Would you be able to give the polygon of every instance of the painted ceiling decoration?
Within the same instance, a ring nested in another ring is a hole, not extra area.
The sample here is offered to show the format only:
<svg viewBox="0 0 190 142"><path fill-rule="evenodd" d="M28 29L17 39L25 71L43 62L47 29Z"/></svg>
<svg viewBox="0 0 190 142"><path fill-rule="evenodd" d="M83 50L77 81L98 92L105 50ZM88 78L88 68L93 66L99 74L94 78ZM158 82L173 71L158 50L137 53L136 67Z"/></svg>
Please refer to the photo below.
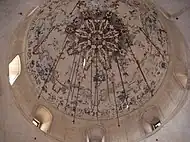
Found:
<svg viewBox="0 0 190 142"><path fill-rule="evenodd" d="M87 0L83 1L69 0L48 0L39 10L32 20L27 34L26 55L26 62L28 73L38 93L37 98L42 98L54 106L65 114L72 116L74 123L76 118L80 119L91 120L109 119L118 118L131 112L137 109L153 97L163 80L167 70L169 61L168 48L168 40L167 33L164 28L159 19L158 14L154 7L144 1L132 0Z"/></svg>

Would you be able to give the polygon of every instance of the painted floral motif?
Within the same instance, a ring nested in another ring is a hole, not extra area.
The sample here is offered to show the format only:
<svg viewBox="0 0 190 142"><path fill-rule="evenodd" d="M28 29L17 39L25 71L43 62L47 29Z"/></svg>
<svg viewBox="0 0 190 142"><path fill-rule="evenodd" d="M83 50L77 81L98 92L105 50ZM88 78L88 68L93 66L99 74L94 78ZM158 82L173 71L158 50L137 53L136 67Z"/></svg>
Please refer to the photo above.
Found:
<svg viewBox="0 0 190 142"><path fill-rule="evenodd" d="M126 29L124 29L124 25L119 18L115 14L110 11L101 11L98 9L93 10L95 11L82 11L80 17L76 18L80 20L75 20L74 22L67 26L65 32L72 36L70 38L70 42L74 42L73 46L69 47L67 51L68 55L80 54L82 51L82 53L85 57L85 65L83 69L88 70L91 64L91 63L95 61L96 55L98 60L102 65L104 69L110 69L111 67L111 63L110 59L114 56L114 53L118 52L122 49L119 46L120 39L124 36L125 36Z"/></svg>
<svg viewBox="0 0 190 142"><path fill-rule="evenodd" d="M64 113L76 118L92 120L99 119L110 119L124 115L132 111L137 109L151 99L159 88L167 71L169 59L168 52L168 42L167 33L162 24L154 7L147 4L142 1L130 0L88 0L84 1L68 0L63 1L57 0L50 0L43 5L31 23L27 36L27 43L26 64L30 78L38 92L37 96L39 99L43 98Z"/></svg>

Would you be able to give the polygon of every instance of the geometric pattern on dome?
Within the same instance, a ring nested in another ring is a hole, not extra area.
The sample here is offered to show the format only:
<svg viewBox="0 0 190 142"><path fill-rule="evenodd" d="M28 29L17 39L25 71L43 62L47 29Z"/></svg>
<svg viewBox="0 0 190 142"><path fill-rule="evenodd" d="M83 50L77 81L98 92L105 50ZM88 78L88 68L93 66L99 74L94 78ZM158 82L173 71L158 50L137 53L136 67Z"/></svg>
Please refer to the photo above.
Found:
<svg viewBox="0 0 190 142"><path fill-rule="evenodd" d="M157 11L153 6L148 4L143 1L131 0L88 0L84 1L68 0L63 1L57 0L49 0L42 6L33 19L27 32L26 57L26 62L27 70L33 84L37 91L37 97L42 98L65 114L73 116L73 122L76 118L89 120L104 119L111 119L125 115L139 108L152 98L158 89L164 78L169 64L168 45L168 38L167 33L159 19Z"/></svg>

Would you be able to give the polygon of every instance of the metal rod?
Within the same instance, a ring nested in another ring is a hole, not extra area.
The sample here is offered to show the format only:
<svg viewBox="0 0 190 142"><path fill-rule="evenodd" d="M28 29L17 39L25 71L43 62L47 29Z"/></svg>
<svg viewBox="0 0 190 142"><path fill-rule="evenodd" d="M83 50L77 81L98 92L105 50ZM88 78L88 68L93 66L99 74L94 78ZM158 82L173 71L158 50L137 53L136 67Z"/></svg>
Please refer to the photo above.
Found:
<svg viewBox="0 0 190 142"><path fill-rule="evenodd" d="M112 85L113 91L114 99L116 110L117 119L118 123L118 127L120 127L120 123L119 119L118 108L116 99L115 90L115 86L113 81L112 80Z"/></svg>
<svg viewBox="0 0 190 142"><path fill-rule="evenodd" d="M66 103L65 107L67 107L67 106L69 99L72 88L71 88L73 80L74 74L76 67L76 63L73 59L73 66L71 72L70 76L71 75L70 77L72 78L69 78L69 83L70 83L69 87L69 91L67 96Z"/></svg>
<svg viewBox="0 0 190 142"><path fill-rule="evenodd" d="M109 86L109 83L107 69L106 71L106 79L107 89L109 101L110 101Z"/></svg>
<svg viewBox="0 0 190 142"><path fill-rule="evenodd" d="M91 59L91 96L92 98L93 86L92 88L93 80L93 75L92 77L93 72L92 61ZM91 109L92 107L92 100L91 102Z"/></svg>
<svg viewBox="0 0 190 142"><path fill-rule="evenodd" d="M150 86L149 85L144 73L142 70L142 69L139 62L136 57L132 50L132 49L129 44L129 48L134 59L139 69L144 80L147 85L147 86L149 89L152 96L153 96L153 93Z"/></svg>
<svg viewBox="0 0 190 142"><path fill-rule="evenodd" d="M72 100L74 92L74 87L76 86L73 87L72 89L72 83L74 78L75 68L76 70L75 78L74 82L74 86L75 85L77 76L78 72L79 64L81 56L81 55L80 53L79 58L77 68L76 67L76 63L75 65L72 77L72 81L70 83L70 87L69 92L67 98L66 105L65 103L65 108L64 109L68 108L67 107L67 105L69 101L70 94L72 91L71 98Z"/></svg>
<svg viewBox="0 0 190 142"><path fill-rule="evenodd" d="M73 60L71 70L68 81L70 84L69 92L67 96L66 102L66 106L67 106L70 95L71 88L71 84L73 80L73 75L75 70L76 64L75 63L76 55L75 55ZM60 104L60 102L57 107L58 109Z"/></svg>
<svg viewBox="0 0 190 142"><path fill-rule="evenodd" d="M64 40L61 52L60 52L57 60L55 60L51 68L50 69L49 73L45 81L44 82L44 83L40 92L38 96L38 100L40 98L43 90L45 86L48 81L49 77L50 78L52 71L53 73L56 68L62 55L65 48L66 42L66 40L68 36L67 34Z"/></svg>
<svg viewBox="0 0 190 142"><path fill-rule="evenodd" d="M109 101L111 102L111 100L109 92L109 80L108 75L108 71L105 67L106 75L106 81L108 94ZM106 49L106 53L109 54L107 47ZM106 62L106 59L104 55L103 57Z"/></svg>
<svg viewBox="0 0 190 142"><path fill-rule="evenodd" d="M73 70L74 65L76 62L75 63L76 55L74 55L74 58L72 64L71 71L69 76L69 80L67 81L72 81L70 80L74 77L72 75L74 71Z"/></svg>
<svg viewBox="0 0 190 142"><path fill-rule="evenodd" d="M115 57L118 69L120 75L121 83L122 83L123 93L128 97L126 94L125 87L124 86L124 82L122 76L120 67L118 61L117 56Z"/></svg>
<svg viewBox="0 0 190 142"><path fill-rule="evenodd" d="M98 95L98 71L97 58L97 52L99 51L96 51L96 81L95 88L96 100L97 105L96 103L97 107L96 105L97 108L97 111L96 116L98 121L98 104L99 106L98 102L98 98L99 100Z"/></svg>
<svg viewBox="0 0 190 142"><path fill-rule="evenodd" d="M78 82L78 86L77 95L75 108L74 112L73 121L72 121L74 125L75 122L76 114L78 103L78 99L80 87L80 82Z"/></svg>
<svg viewBox="0 0 190 142"><path fill-rule="evenodd" d="M76 72L75 76L74 85L76 84L77 76L79 68L79 66L81 58L81 54L80 53L77 65ZM75 88L74 86L72 89L71 101L73 98L73 96Z"/></svg>
<svg viewBox="0 0 190 142"><path fill-rule="evenodd" d="M34 53L36 53L36 52L40 46L44 43L49 36L52 31L58 26L56 25L57 26L52 26L52 28L50 29L48 33L44 38L38 45L34 46ZM59 3L53 10L52 13L59 7ZM51 22L51 25L53 25L55 21L55 19L52 24ZM61 3L62 3L62 2L61 1Z"/></svg>
<svg viewBox="0 0 190 142"><path fill-rule="evenodd" d="M71 12L70 11L70 15L73 14L74 10L76 9L78 5L81 1L79 0L75 5Z"/></svg>
<svg viewBox="0 0 190 142"><path fill-rule="evenodd" d="M44 36L43 40L41 40L39 44L38 44L33 47L34 49L33 53L36 54L38 54L36 52L40 46L44 43L49 36L52 31L57 27L55 26L53 26L49 31L45 37Z"/></svg>
<svg viewBox="0 0 190 142"><path fill-rule="evenodd" d="M140 26L139 28L140 30L145 36L149 41L156 49L162 57L164 60L164 55L162 54L160 50L152 41L149 37L147 34L146 36L146 34Z"/></svg>

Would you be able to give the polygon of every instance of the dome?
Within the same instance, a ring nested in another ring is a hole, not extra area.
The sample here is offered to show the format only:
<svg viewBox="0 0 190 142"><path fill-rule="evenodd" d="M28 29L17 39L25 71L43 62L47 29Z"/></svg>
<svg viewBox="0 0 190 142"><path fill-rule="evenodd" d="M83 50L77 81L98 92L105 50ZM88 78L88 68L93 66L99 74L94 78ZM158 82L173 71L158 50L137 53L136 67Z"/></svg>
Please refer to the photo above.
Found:
<svg viewBox="0 0 190 142"><path fill-rule="evenodd" d="M26 65L28 74L33 84L33 88L36 89L36 94L39 99L43 99L65 114L72 116L76 118L91 120L102 119L110 119L125 115L137 109L143 105L153 97L159 88L166 74L169 62L168 44L168 38L167 33L162 23L158 17L158 13L153 6L147 3L133 0L127 1L112 1L95 0L91 1L73 1L69 2L65 1L50 1L45 3L35 15L31 22L27 32L26 43Z"/></svg>
<svg viewBox="0 0 190 142"><path fill-rule="evenodd" d="M3 107L0 107L3 111L7 112L3 118L7 118L5 128L21 133L20 131L28 132L27 138L23 137L24 141L46 141L59 142L63 141L68 142L88 142L92 141L105 142L127 142L154 141L157 139L164 141L164 137L169 137L165 132L169 129L173 130L174 126L182 128L181 121L169 121L175 119L175 115L180 115L187 116L186 110L177 114L187 100L188 95L188 54L187 45L183 36L177 25L181 17L177 20L175 16L180 13L170 16L156 2L149 0L62 0L47 0L43 3L39 0L35 0L38 4L29 11L27 5L24 13L19 13L20 19L15 26L15 30L11 33L10 48L6 48L7 56L1 53L2 59L6 58L4 67L0 69L4 74L0 78L0 88L2 88L2 94L6 93L0 100ZM7 141L16 138L7 136ZM12 125L17 126L12 129ZM30 3L36 3L32 0Z"/></svg>

